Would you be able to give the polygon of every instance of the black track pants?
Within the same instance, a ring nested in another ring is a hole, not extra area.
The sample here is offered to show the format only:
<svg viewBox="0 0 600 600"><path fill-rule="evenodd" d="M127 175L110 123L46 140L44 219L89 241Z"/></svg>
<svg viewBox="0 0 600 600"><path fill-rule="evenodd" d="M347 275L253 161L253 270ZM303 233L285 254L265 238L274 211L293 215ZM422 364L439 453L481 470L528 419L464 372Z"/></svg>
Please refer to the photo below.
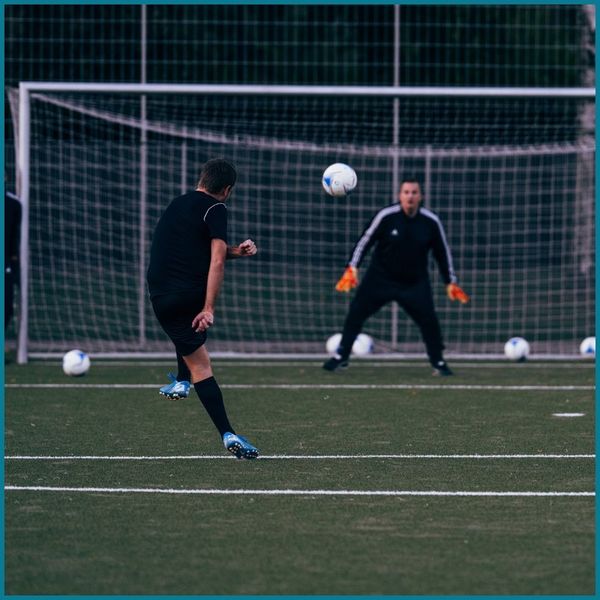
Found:
<svg viewBox="0 0 600 600"><path fill-rule="evenodd" d="M443 351L444 347L438 318L434 308L432 292L429 280L425 279L413 285L399 284L369 270L359 287L351 303L344 325L343 333L339 352L345 359L349 356L355 339L361 331L366 320L389 302L394 301L409 315L419 328L430 362L434 364L443 359Z"/></svg>

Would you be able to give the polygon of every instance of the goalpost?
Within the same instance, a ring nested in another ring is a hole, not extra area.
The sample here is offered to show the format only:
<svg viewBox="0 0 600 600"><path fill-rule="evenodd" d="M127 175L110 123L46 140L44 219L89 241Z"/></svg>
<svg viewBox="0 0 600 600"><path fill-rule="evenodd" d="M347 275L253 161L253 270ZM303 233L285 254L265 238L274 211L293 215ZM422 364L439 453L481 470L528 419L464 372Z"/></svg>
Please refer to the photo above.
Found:
<svg viewBox="0 0 600 600"><path fill-rule="evenodd" d="M534 355L576 356L580 339L594 333L594 138L581 121L594 101L594 88L486 88L120 84L77 84L24 82L9 92L12 113L18 114L17 140L19 194L23 205L20 312L17 362L26 363L29 356L55 356L77 346L97 356L172 356L171 348L151 312L144 282L151 231L171 198L195 186L200 164L215 155L230 158L239 168L239 182L230 203L231 243L253 236L260 250L255 258L229 265L209 343L212 354L323 355L325 340L341 328L349 299L332 290L363 227L380 207L395 201L398 176L415 174L423 183L425 204L442 217L460 280L473 297L472 304L460 308L447 302L437 272L431 274L449 355L498 356L508 336L521 335L530 341ZM377 351L407 355L424 353L416 328L401 314L386 309L368 321L365 331L375 338ZM358 189L345 200L326 197L319 182L325 166L337 161L350 163L358 173Z"/></svg>

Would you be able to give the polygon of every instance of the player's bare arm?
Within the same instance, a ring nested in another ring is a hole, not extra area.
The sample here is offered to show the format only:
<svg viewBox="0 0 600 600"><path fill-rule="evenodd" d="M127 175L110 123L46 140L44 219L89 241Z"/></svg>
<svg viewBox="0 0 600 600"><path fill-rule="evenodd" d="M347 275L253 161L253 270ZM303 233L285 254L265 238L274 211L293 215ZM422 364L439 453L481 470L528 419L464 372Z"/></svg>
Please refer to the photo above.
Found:
<svg viewBox="0 0 600 600"><path fill-rule="evenodd" d="M207 286L205 302L202 311L192 320L192 326L197 332L204 331L213 325L214 317L214 307L223 281L225 264L227 253L227 246L225 241L214 237L211 241L211 259L207 281Z"/></svg>
<svg viewBox="0 0 600 600"><path fill-rule="evenodd" d="M257 252L257 248L255 243L252 239L248 239L236 246L227 246L227 259L231 259L255 255Z"/></svg>

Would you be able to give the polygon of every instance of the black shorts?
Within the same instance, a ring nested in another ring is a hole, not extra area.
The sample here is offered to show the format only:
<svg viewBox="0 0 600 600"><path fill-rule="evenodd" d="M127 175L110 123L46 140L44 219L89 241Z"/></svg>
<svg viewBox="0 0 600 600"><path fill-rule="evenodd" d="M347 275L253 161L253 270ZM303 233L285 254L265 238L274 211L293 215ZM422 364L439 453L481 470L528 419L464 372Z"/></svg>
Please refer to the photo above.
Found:
<svg viewBox="0 0 600 600"><path fill-rule="evenodd" d="M156 296L151 299L154 312L161 326L175 345L177 352L183 356L190 355L205 343L207 336L207 332L196 332L192 327L192 322L194 318L203 308L205 297L205 290L187 290L180 292Z"/></svg>

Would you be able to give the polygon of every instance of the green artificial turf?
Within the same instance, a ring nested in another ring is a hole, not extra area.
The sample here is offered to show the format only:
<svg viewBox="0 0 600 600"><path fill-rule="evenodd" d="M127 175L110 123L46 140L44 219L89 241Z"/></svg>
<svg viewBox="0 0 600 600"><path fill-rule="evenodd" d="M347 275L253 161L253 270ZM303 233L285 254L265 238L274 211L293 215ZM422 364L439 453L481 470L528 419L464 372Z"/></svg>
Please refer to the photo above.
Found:
<svg viewBox="0 0 600 600"><path fill-rule="evenodd" d="M88 376L68 379L55 362L5 368L5 486L56 488L5 490L5 585L7 594L281 595L310 594L440 594L592 594L594 590L594 495L527 496L499 493L590 493L594 491L594 366L588 363L452 363L457 377L438 379L422 363L357 361L345 374L325 374L317 362L247 363L213 361L232 423L263 451L258 461L238 461L227 456L194 391L187 400L168 401L156 393L170 365L95 362ZM582 417L556 417L562 413L583 413ZM449 495L458 492L490 495ZM375 495L383 490L399 495Z"/></svg>

